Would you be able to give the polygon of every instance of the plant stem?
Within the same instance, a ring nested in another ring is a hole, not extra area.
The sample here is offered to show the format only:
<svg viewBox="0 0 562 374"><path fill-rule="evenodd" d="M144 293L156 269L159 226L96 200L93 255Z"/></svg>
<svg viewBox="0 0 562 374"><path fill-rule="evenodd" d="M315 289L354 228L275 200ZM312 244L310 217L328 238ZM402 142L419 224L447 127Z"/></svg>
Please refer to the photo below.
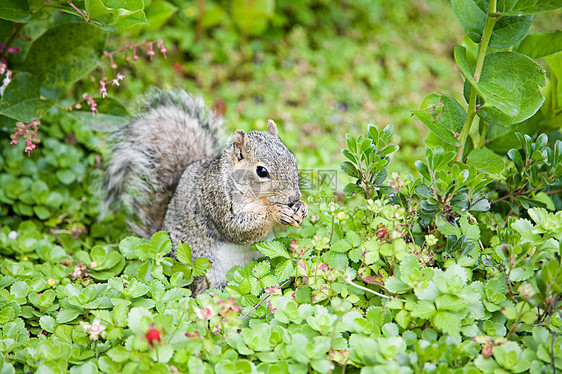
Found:
<svg viewBox="0 0 562 374"><path fill-rule="evenodd" d="M77 7L77 6L73 4L72 0L69 0L68 2L71 7L79 13L79 15L83 17L84 21L89 22L90 22L88 15L83 11Z"/></svg>
<svg viewBox="0 0 562 374"><path fill-rule="evenodd" d="M7 55L8 51L12 43L19 33L25 24L21 23L15 23L14 26L12 33L6 43L3 51L0 57L0 60L4 60Z"/></svg>
<svg viewBox="0 0 562 374"><path fill-rule="evenodd" d="M377 296L389 299L393 299L393 297L388 296L370 289L357 284L350 280L345 280L346 284L351 285L366 292L372 293L373 294ZM407 301L399 298L396 298L396 299L401 301L405 302Z"/></svg>
<svg viewBox="0 0 562 374"><path fill-rule="evenodd" d="M477 148L483 148L485 144L486 136L488 128L488 122L484 121L483 120L482 130L481 130L479 142Z"/></svg>
<svg viewBox="0 0 562 374"><path fill-rule="evenodd" d="M467 77L467 79L474 79L475 83L479 81L487 48L496 22L498 21L500 17L496 16L496 6L497 0L491 0L487 17L487 20L479 47L477 60L474 75L474 77ZM469 134L472 123L476 114L476 101L477 95L475 87L471 87L471 91L466 121L463 126L459 138L460 147L459 148L456 160L461 163L465 144Z"/></svg>

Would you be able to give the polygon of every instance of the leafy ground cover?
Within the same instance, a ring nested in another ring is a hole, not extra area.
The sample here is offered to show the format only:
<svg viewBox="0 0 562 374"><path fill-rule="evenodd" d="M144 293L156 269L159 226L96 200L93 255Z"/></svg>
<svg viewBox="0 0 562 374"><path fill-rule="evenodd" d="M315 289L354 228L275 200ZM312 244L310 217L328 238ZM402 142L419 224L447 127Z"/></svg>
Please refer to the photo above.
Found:
<svg viewBox="0 0 562 374"><path fill-rule="evenodd" d="M145 5L129 0L120 9L107 2L10 2L0 9L3 83L0 104L0 133L5 134L0 153L0 343L2 372L120 373L137 372L304 373L308 372L415 373L552 373L562 370L561 175L562 34L557 1L411 2L269 2L155 1ZM100 219L98 185L103 166L103 142L106 132L128 121L142 92L150 86L182 86L205 97L217 112L224 114L228 128L263 128L268 117L282 124L282 138L298 156L311 216L299 229L291 228L276 241L255 245L265 258L228 272L228 287L193 299L185 286L206 270L205 262L192 259L188 245L178 248L176 261L166 256L172 248L167 233L158 233L148 240L127 236L121 211L112 212Z"/></svg>

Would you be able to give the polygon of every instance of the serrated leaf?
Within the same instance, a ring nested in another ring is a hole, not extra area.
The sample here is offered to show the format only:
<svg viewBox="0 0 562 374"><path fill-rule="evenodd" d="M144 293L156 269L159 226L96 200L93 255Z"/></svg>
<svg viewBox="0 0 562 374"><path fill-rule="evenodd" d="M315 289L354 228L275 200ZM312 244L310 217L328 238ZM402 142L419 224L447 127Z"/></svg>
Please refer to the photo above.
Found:
<svg viewBox="0 0 562 374"><path fill-rule="evenodd" d="M435 315L432 319L432 325L443 332L452 335L457 335L460 333L461 321L461 317L455 313L444 311L437 311Z"/></svg>
<svg viewBox="0 0 562 374"><path fill-rule="evenodd" d="M343 253L348 251L353 247L349 240L347 239L340 239L331 245L330 248L334 251L341 253Z"/></svg>
<svg viewBox="0 0 562 374"><path fill-rule="evenodd" d="M58 313L56 318L56 322L60 324L65 324L70 322L77 318L80 314L80 310L74 309L64 309Z"/></svg>
<svg viewBox="0 0 562 374"><path fill-rule="evenodd" d="M135 237L128 237L124 239L119 243L119 249L122 254L129 260L138 258L136 251L137 246L147 242L146 239L139 238Z"/></svg>
<svg viewBox="0 0 562 374"><path fill-rule="evenodd" d="M203 257L199 257L194 261L193 268L193 276L195 277L199 276L204 275L211 266L212 264L209 260Z"/></svg>
<svg viewBox="0 0 562 374"><path fill-rule="evenodd" d="M156 250L156 253L163 256L169 253L172 249L172 245L170 237L168 233L163 231L161 231L154 234L150 239L150 243L153 249Z"/></svg>
<svg viewBox="0 0 562 374"><path fill-rule="evenodd" d="M54 333L56 325L56 322L54 318L50 316L44 315L39 319L39 323L42 329L48 332L53 333Z"/></svg>
<svg viewBox="0 0 562 374"><path fill-rule="evenodd" d="M283 282L295 275L295 268L293 262L290 260L285 260L285 261L276 266L275 272L275 276L277 277L279 282Z"/></svg>
<svg viewBox="0 0 562 374"><path fill-rule="evenodd" d="M255 248L266 256L272 259L279 257L290 258L290 256L288 252L283 245L283 244L278 241L272 241L268 242L256 243Z"/></svg>
<svg viewBox="0 0 562 374"><path fill-rule="evenodd" d="M428 300L421 300L417 302L416 303L413 308L411 313L412 317L416 317L425 319L429 319L433 317L436 313L436 309L434 303Z"/></svg>
<svg viewBox="0 0 562 374"><path fill-rule="evenodd" d="M177 260L183 263L188 265L192 265L192 252L190 246L186 243L180 241L177 246L176 251L176 256Z"/></svg>

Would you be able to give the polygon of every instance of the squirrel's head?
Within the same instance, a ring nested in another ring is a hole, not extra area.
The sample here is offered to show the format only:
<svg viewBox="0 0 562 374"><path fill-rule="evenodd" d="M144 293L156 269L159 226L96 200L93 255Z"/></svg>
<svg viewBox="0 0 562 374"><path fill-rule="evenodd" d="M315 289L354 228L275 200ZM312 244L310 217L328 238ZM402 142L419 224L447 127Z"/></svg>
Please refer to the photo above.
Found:
<svg viewBox="0 0 562 374"><path fill-rule="evenodd" d="M273 121L269 120L267 126L267 131L251 131L247 133L242 130L236 130L231 142L226 148L223 155L228 159L229 168L232 172L227 183L232 183L233 198L242 203L286 204L291 205L300 200L302 196L299 187L299 181L297 161L293 153L284 145L280 139L276 125Z"/></svg>

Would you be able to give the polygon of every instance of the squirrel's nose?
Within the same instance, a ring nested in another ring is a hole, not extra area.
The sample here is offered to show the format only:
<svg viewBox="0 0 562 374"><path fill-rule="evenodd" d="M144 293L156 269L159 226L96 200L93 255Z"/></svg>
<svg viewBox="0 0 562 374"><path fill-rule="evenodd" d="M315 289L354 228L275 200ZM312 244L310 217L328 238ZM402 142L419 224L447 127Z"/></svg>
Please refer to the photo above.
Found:
<svg viewBox="0 0 562 374"><path fill-rule="evenodd" d="M300 192L301 191L297 192L291 196L289 198L289 204L287 204L291 207L292 206L300 200L302 196Z"/></svg>

